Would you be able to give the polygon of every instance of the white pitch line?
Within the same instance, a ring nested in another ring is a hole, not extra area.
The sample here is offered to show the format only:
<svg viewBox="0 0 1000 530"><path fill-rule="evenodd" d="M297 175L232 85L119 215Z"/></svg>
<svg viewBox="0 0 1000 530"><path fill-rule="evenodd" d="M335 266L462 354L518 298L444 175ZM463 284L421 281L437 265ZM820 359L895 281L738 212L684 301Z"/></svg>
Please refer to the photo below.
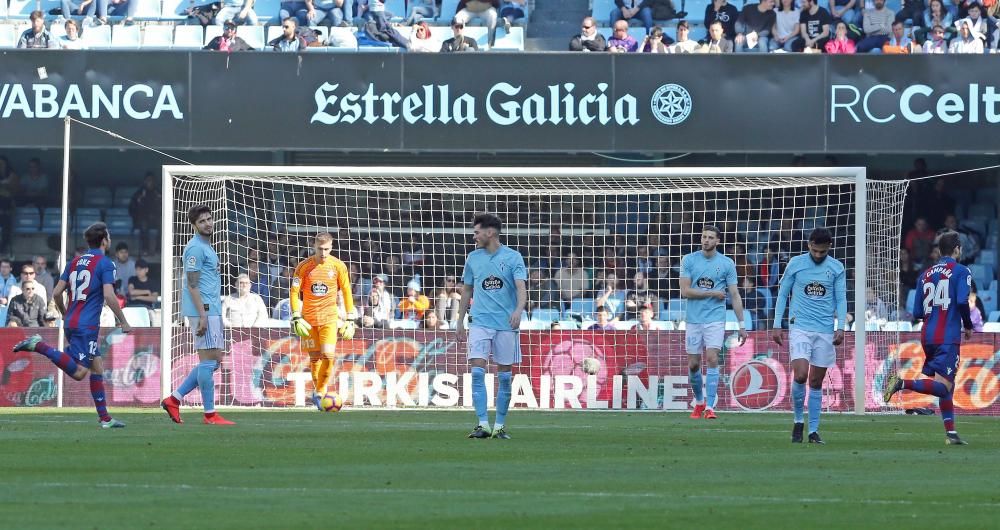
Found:
<svg viewBox="0 0 1000 530"><path fill-rule="evenodd" d="M501 495L585 498L624 498L668 500L686 504L691 499L714 501L755 503L759 502L782 503L891 505L910 506L939 506L953 508L991 508L1000 509L1000 502L969 502L957 503L927 500L889 499L849 499L833 497L814 498L808 497L755 496L723 495L682 495L666 492L575 492L571 491L543 492L465 490L417 488L323 488L324 492L379 494L393 495L412 494L438 496ZM266 487L172 484L101 483L96 484L76 483L45 482L26 485L2 484L0 488L5 486L20 491L32 488L69 488L142 489L180 491L199 490L247 493L284 493L295 494L316 492L316 488L294 487Z"/></svg>

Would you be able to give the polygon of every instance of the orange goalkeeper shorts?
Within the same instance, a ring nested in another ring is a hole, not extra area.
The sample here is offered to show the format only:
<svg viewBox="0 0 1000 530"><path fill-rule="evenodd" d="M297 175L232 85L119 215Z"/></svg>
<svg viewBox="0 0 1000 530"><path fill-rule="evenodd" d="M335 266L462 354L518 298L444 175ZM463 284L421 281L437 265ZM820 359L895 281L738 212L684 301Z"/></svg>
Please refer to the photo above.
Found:
<svg viewBox="0 0 1000 530"><path fill-rule="evenodd" d="M308 337L302 338L302 349L309 353L311 358L316 358L322 355L331 359L335 356L335 350L338 334L338 329L336 325L324 325L322 326L313 326ZM324 348L327 351L323 353Z"/></svg>

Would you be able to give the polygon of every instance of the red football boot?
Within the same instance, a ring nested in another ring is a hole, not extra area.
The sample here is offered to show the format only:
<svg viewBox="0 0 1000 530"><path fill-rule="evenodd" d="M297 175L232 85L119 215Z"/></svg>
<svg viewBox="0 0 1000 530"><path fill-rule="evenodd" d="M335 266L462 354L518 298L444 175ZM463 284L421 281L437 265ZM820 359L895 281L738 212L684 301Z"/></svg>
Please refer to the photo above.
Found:
<svg viewBox="0 0 1000 530"><path fill-rule="evenodd" d="M702 416L705 410L705 404L696 404L690 416L691 419L701 419Z"/></svg>
<svg viewBox="0 0 1000 530"><path fill-rule="evenodd" d="M161 401L161 407L165 410L172 421L179 424L183 423L179 413L179 408L180 402L172 395Z"/></svg>
<svg viewBox="0 0 1000 530"><path fill-rule="evenodd" d="M706 409L705 412L704 418L707 419L717 419L717 417L713 409Z"/></svg>
<svg viewBox="0 0 1000 530"><path fill-rule="evenodd" d="M213 412L214 413L205 414L203 422L204 424L215 425L235 425L235 423L231 421L227 420L217 413Z"/></svg>

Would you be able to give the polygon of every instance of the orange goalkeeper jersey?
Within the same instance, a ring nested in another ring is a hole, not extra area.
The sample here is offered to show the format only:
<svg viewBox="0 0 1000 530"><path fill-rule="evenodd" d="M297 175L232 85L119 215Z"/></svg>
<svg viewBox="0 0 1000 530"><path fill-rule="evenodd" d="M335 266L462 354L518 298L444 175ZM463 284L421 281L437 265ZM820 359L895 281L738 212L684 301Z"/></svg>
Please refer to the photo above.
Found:
<svg viewBox="0 0 1000 530"><path fill-rule="evenodd" d="M295 269L290 289L290 304L293 312L297 311L300 303L303 318L312 326L334 325L338 321L338 293L342 294L346 311L353 312L354 308L348 269L342 260L329 256L319 265L314 258L309 258L301 262ZM301 302L298 300L301 292Z"/></svg>

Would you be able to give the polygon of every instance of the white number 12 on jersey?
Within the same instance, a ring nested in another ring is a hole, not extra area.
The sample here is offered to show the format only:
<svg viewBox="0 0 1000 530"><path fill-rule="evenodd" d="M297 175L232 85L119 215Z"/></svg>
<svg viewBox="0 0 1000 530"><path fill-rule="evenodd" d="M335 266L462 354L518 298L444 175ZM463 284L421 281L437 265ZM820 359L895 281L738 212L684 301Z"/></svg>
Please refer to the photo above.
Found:
<svg viewBox="0 0 1000 530"><path fill-rule="evenodd" d="M937 284L927 283L923 284L923 307L925 315L929 314L932 309L932 305L940 308L946 312L950 306L949 283L949 279L940 279Z"/></svg>
<svg viewBox="0 0 1000 530"><path fill-rule="evenodd" d="M91 275L90 270L73 271L69 276L70 292L71 301L86 301L87 297L87 292L91 279Z"/></svg>

